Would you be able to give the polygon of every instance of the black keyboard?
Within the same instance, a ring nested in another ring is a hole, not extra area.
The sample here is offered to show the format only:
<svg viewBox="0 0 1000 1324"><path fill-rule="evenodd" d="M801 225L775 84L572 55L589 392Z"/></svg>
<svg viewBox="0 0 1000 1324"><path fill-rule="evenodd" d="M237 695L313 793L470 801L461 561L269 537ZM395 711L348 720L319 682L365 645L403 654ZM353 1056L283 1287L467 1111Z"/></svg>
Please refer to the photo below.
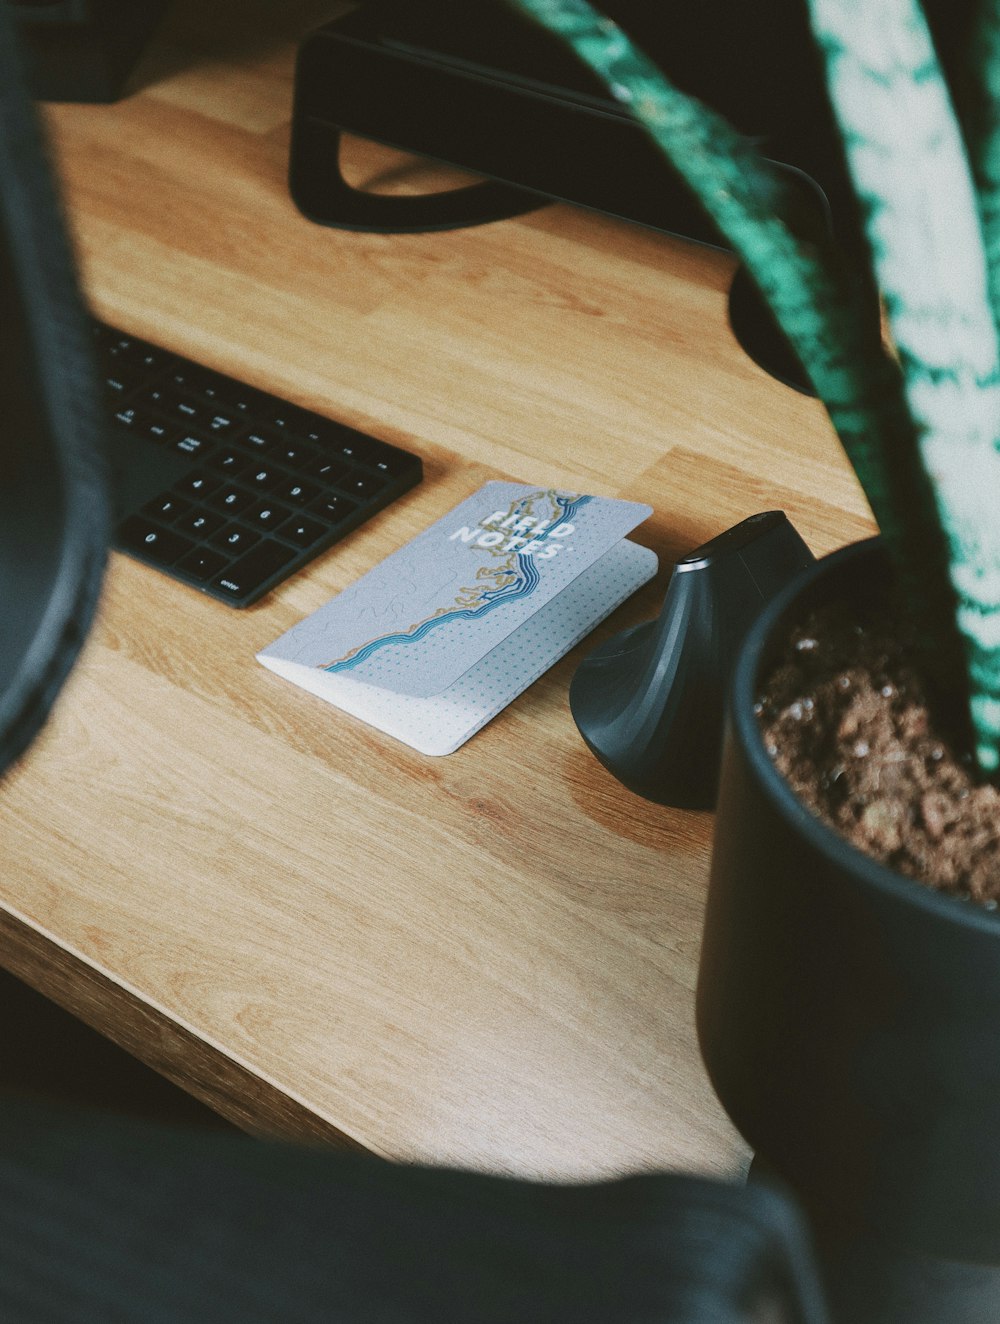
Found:
<svg viewBox="0 0 1000 1324"><path fill-rule="evenodd" d="M116 507L116 546L151 566L232 606L246 607L420 481L423 467L417 456L98 322L94 329L111 428L108 440Z"/></svg>

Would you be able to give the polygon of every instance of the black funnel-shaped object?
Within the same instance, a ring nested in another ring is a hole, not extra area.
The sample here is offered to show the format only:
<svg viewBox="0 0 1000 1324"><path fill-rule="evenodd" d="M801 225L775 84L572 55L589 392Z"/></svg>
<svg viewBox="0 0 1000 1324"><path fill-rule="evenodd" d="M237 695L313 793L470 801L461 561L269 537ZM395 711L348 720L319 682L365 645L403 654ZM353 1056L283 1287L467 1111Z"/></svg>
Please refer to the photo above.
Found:
<svg viewBox="0 0 1000 1324"><path fill-rule="evenodd" d="M579 667L570 686L570 709L584 740L601 763L628 788L646 799L686 809L712 809L716 801L726 687L740 642L765 603L815 558L782 511L769 511L751 517L682 558L675 566L659 618L622 632L596 650Z"/></svg>

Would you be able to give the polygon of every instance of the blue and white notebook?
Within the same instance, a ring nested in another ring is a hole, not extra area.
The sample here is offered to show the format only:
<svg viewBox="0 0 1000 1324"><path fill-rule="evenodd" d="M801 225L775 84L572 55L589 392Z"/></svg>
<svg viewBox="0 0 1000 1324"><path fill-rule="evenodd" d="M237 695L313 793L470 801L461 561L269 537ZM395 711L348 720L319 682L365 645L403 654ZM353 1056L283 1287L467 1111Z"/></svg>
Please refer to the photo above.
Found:
<svg viewBox="0 0 1000 1324"><path fill-rule="evenodd" d="M423 753L438 756L453 752L506 706L657 571L656 553L626 540L625 535L653 512L643 504L496 481L489 483L257 655L264 666Z"/></svg>

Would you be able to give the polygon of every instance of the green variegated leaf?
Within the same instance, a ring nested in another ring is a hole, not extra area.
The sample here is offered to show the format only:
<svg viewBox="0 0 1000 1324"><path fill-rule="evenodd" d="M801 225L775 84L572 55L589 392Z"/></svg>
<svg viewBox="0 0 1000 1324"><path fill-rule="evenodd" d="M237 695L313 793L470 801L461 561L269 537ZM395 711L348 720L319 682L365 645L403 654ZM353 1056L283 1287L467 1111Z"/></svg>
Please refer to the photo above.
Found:
<svg viewBox="0 0 1000 1324"><path fill-rule="evenodd" d="M1000 322L1000 0L980 0L971 49L976 57L963 72L962 83L966 102L964 130L976 190L994 323Z"/></svg>
<svg viewBox="0 0 1000 1324"><path fill-rule="evenodd" d="M972 715L979 765L990 772L1000 766L1000 518L1000 453L997 448L1000 413L1000 359L974 188L962 136L918 0L880 0L876 6L852 0L810 0L813 25L826 59L830 93L871 244L873 259L903 370L906 395L948 546L952 583L959 597L957 623L969 649Z"/></svg>
<svg viewBox="0 0 1000 1324"><path fill-rule="evenodd" d="M897 435L908 432L908 421L900 397L896 367L882 354L869 286L848 279L832 247L817 235L797 237L783 217L801 208L789 182L718 115L672 86L657 68L633 46L619 27L593 9L587 0L514 0L515 4L565 39L645 128L681 174L743 260L805 368L857 470L880 527L891 542L896 540L899 522L894 489L886 468L884 433L893 432L890 449L898 449Z"/></svg>
<svg viewBox="0 0 1000 1324"><path fill-rule="evenodd" d="M914 414L910 404L933 386L939 419L948 391L965 393L966 379L938 356L928 377L919 382L912 369L914 355L929 330L922 316L909 319L903 354L908 373L905 394L899 368L884 353L872 311L874 285L869 272L846 271L831 244L796 234L785 218L791 213L786 184L721 117L673 87L657 68L636 49L618 27L583 0L511 0L564 39L643 126L688 183L755 280L810 377L858 475L895 562L900 592L923 629L925 665L939 695L948 694L958 712L949 714L953 728L966 724L968 667L956 623L955 587L964 583L949 573L949 544L938 516L937 469L921 462L935 457L933 444L921 455L916 436L927 429L923 414ZM960 298L976 308L975 257L960 225L966 250ZM883 19L877 3L844 0L858 31ZM936 81L936 65L931 57L916 64L902 52L906 78ZM991 390L989 348L971 361L974 386ZM971 406L959 430L971 426L975 410L982 429L992 409L984 397ZM952 158L936 183L943 191L962 173ZM921 264L919 242L908 236L909 248L900 265ZM975 338L979 313L971 312L969 325L962 328L963 345ZM946 302L937 311L950 322L954 304Z"/></svg>

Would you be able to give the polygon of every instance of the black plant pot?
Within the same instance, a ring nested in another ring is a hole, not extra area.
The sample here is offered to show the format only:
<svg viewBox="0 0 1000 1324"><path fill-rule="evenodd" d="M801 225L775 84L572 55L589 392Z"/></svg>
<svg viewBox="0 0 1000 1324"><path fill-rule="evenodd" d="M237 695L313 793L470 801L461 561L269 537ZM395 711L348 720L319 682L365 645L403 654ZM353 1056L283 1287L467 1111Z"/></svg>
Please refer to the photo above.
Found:
<svg viewBox="0 0 1000 1324"><path fill-rule="evenodd" d="M745 639L732 679L697 1002L701 1051L717 1094L760 1162L789 1185L812 1218L819 1241L827 1246L829 1285L840 1320L918 1324L1000 1319L1000 917L968 902L939 894L895 873L859 852L802 806L766 755L753 709L758 680L791 625L824 601L882 591L888 580L888 561L878 540L840 550L804 572L766 608Z"/></svg>

